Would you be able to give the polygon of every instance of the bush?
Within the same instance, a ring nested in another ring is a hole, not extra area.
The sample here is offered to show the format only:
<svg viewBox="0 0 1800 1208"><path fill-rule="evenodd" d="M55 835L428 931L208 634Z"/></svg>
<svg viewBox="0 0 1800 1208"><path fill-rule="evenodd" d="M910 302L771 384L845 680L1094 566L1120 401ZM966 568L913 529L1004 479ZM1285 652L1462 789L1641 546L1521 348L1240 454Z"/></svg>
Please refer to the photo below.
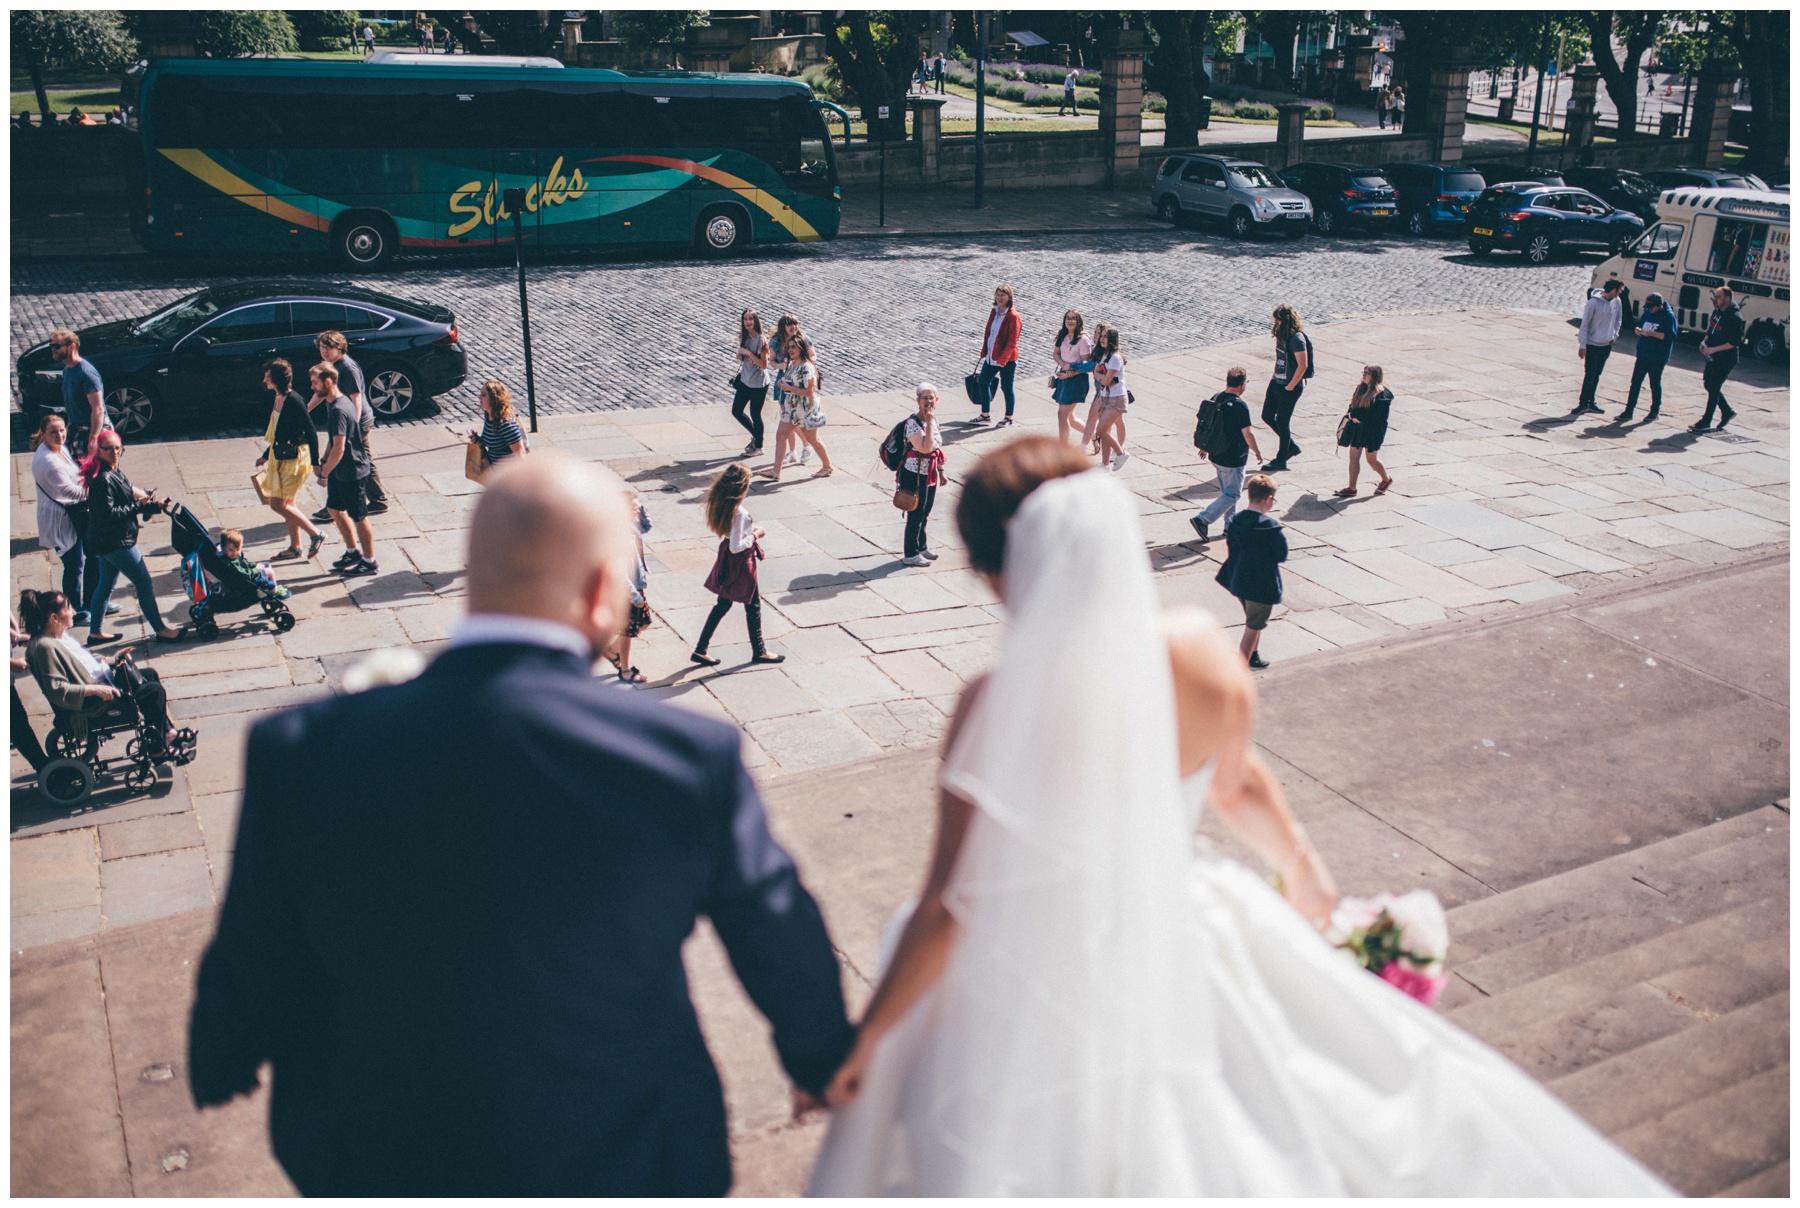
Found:
<svg viewBox="0 0 1800 1208"><path fill-rule="evenodd" d="M1272 120L1278 118L1278 112L1273 106L1257 102L1246 102L1234 105L1234 115L1240 119L1255 120Z"/></svg>
<svg viewBox="0 0 1800 1208"><path fill-rule="evenodd" d="M1335 119L1335 108L1330 105L1316 105L1309 107L1306 116L1308 121L1329 121Z"/></svg>
<svg viewBox="0 0 1800 1208"><path fill-rule="evenodd" d="M285 13L274 10L203 10L197 10L194 22L196 49L204 56L219 58L292 53L298 48L294 27Z"/></svg>
<svg viewBox="0 0 1800 1208"><path fill-rule="evenodd" d="M835 63L809 65L799 73L799 78L811 87L817 98L840 104L844 103L844 90Z"/></svg>
<svg viewBox="0 0 1800 1208"><path fill-rule="evenodd" d="M1165 98L1159 94L1151 93L1145 93L1142 109L1146 112L1157 113L1166 113L1167 103Z"/></svg>
<svg viewBox="0 0 1800 1208"><path fill-rule="evenodd" d="M358 24L358 12L350 10L288 10L287 15L294 26L301 50L326 51L344 49L353 44Z"/></svg>

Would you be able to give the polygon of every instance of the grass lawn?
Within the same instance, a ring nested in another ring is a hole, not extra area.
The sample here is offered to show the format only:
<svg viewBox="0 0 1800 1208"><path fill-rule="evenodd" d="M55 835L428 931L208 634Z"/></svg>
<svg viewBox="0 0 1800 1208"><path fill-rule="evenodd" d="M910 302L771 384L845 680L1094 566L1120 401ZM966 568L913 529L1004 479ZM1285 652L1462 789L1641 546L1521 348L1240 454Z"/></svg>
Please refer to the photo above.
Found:
<svg viewBox="0 0 1800 1208"><path fill-rule="evenodd" d="M47 90L52 112L65 113L78 106L86 112L102 117L121 102L119 89L115 86L107 89L89 91ZM28 90L12 92L10 114L14 115L26 112L37 113L38 109L35 92Z"/></svg>
<svg viewBox="0 0 1800 1208"><path fill-rule="evenodd" d="M1211 118L1211 122L1221 122L1269 127L1273 128L1279 126L1279 119L1256 119L1214 114ZM1341 119L1324 120L1308 119L1305 124L1309 128L1361 128L1360 123Z"/></svg>

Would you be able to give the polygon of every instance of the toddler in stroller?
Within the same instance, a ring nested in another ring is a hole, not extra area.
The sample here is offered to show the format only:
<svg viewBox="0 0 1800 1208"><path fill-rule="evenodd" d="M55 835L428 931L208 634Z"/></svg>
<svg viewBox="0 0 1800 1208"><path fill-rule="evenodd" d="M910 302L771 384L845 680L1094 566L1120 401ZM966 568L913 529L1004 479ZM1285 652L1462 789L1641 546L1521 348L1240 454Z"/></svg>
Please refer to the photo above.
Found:
<svg viewBox="0 0 1800 1208"><path fill-rule="evenodd" d="M184 586L190 598L189 614L200 637L207 640L218 635L217 615L259 607L280 633L292 630L297 620L284 602L289 592L276 584L272 574L242 558L242 534L230 529L225 533L236 538L237 548L229 553L221 549L191 511L181 504L171 506L172 546L182 555L181 570Z"/></svg>

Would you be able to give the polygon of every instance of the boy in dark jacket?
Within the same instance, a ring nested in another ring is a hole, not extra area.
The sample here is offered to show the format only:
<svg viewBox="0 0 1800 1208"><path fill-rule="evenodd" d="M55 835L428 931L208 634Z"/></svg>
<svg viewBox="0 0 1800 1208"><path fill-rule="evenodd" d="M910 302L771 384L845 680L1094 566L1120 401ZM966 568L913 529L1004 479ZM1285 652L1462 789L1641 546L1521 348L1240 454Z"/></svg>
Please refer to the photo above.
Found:
<svg viewBox="0 0 1800 1208"><path fill-rule="evenodd" d="M1282 601L1282 586L1279 564L1287 559L1288 548L1282 525L1270 513L1275 502L1276 482L1269 476L1261 473L1251 476L1246 485L1248 507L1233 517L1226 530L1228 554L1215 580L1239 599L1245 611L1245 629L1239 648L1252 669L1269 666L1256 650L1274 605Z"/></svg>

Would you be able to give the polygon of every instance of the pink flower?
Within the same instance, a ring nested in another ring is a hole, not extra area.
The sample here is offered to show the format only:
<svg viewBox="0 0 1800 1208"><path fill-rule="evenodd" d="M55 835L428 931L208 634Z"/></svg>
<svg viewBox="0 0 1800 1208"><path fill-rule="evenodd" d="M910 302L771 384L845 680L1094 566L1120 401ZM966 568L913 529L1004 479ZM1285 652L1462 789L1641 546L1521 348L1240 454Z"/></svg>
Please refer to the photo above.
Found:
<svg viewBox="0 0 1800 1208"><path fill-rule="evenodd" d="M1396 960L1390 963L1380 971L1380 978L1430 1007L1434 1005L1446 982L1445 977L1426 974L1411 967L1403 961Z"/></svg>

